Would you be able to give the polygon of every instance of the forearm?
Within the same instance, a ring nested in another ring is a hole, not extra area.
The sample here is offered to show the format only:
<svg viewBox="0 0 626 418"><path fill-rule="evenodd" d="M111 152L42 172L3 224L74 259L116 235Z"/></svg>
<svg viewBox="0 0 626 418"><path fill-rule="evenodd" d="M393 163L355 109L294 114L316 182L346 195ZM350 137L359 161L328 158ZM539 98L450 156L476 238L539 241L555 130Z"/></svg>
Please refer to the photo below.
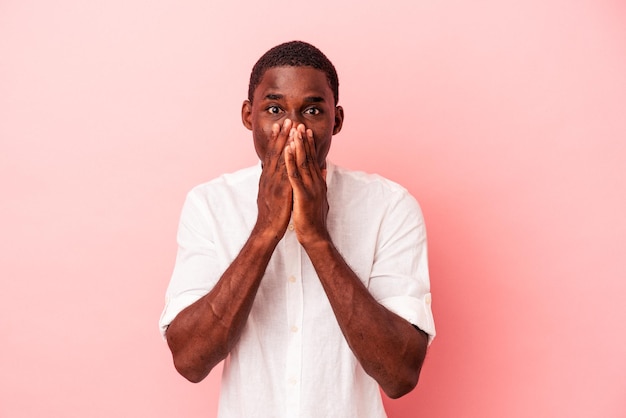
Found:
<svg viewBox="0 0 626 418"><path fill-rule="evenodd" d="M351 349L366 372L376 380L388 396L397 398L411 391L417 383L426 352L428 337L424 332L418 330L405 320L387 309L375 300L361 281L343 259L330 240L324 240L306 248L329 300L340 327Z"/></svg>
<svg viewBox="0 0 626 418"><path fill-rule="evenodd" d="M216 364L225 358L238 341L250 311L261 280L277 243L276 239L267 234L253 232L241 251L210 292L196 302L179 313L169 326L166 333L167 341L173 356L175 367L184 377L193 382L198 382L205 378Z"/></svg>
<svg viewBox="0 0 626 418"><path fill-rule="evenodd" d="M293 190L293 218L298 239L311 260L329 300L340 327L351 349L366 372L373 377L390 397L400 397L414 388L417 382L427 347L427 338L424 333L416 329L407 321L391 312L377 302L332 244L326 225L326 217L329 207L326 194L325 170L310 161L317 161L315 142L312 131L300 125L293 135L294 139L284 151L286 167Z"/></svg>

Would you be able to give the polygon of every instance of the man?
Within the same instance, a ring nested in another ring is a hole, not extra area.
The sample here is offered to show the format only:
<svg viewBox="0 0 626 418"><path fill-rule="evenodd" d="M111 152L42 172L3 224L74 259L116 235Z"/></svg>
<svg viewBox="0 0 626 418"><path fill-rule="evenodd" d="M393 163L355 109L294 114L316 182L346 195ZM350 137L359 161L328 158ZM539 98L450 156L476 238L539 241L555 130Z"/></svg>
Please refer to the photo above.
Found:
<svg viewBox="0 0 626 418"><path fill-rule="evenodd" d="M252 70L248 98L242 105L242 122L251 132L261 165L225 175L191 190L184 205L178 235L179 251L160 324L172 353L176 369L191 382L201 381L217 363L225 359L219 413L223 417L385 417L378 386L390 397L398 398L415 388L429 341L435 333L431 310L424 224L418 204L401 186L377 176L342 169L326 160L333 135L340 132L345 114L338 104L338 82L335 68L322 52L307 43L295 41L276 46L261 57Z"/></svg>

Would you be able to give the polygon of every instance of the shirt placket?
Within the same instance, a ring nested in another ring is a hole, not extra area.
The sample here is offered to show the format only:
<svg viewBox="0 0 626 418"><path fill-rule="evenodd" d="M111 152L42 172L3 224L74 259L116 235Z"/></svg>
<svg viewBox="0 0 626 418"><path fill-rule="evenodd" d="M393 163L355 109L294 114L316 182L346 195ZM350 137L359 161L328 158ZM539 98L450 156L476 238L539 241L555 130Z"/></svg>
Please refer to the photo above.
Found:
<svg viewBox="0 0 626 418"><path fill-rule="evenodd" d="M288 338L285 379L286 391L286 416L295 417L300 415L301 389L302 353L303 297L301 252L302 248L297 239L293 224L291 221L285 235L285 242L287 251L285 284L286 288Z"/></svg>

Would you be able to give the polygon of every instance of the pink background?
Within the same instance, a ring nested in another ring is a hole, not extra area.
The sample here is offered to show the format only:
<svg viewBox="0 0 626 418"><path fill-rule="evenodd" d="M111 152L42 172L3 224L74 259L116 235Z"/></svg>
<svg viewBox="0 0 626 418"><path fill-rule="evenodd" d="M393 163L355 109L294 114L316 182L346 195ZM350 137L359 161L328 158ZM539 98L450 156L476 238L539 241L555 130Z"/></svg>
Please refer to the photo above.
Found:
<svg viewBox="0 0 626 418"><path fill-rule="evenodd" d="M431 347L418 389L398 401L386 401L390 417L626 417L626 268L626 4L619 0L439 1L325 1L299 3L113 0L107 2L0 0L0 264L0 417L211 417L215 415L219 372L195 386L177 375L156 327L175 256L175 233L183 198L192 185L256 162L250 135L241 125L239 113L251 66L266 49L284 40L305 39L320 47L337 65L341 83L340 101L346 111L344 129L336 138L329 158L341 165L377 172L403 184L418 198L425 213L429 235L434 309L439 335Z"/></svg>

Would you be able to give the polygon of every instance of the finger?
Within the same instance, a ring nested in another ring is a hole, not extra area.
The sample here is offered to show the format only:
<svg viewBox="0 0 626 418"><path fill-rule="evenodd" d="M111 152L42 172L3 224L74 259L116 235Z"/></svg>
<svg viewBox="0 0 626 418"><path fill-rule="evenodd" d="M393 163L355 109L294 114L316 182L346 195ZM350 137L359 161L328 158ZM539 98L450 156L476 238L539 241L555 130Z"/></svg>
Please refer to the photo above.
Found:
<svg viewBox="0 0 626 418"><path fill-rule="evenodd" d="M283 149L287 141L293 124L291 120L285 119L281 126L277 123L273 124L269 142L265 157L265 162L273 169L277 169L280 165L284 164L283 153Z"/></svg>
<svg viewBox="0 0 626 418"><path fill-rule="evenodd" d="M304 134L304 125L300 124L295 132L294 145L297 167L302 170L307 170L308 158L306 149L305 145Z"/></svg>
<svg viewBox="0 0 626 418"><path fill-rule="evenodd" d="M301 179L296 160L296 145L294 141L289 141L284 148L283 154L287 172L289 180L292 185L292 189L294 186L294 182L299 184Z"/></svg>
<svg viewBox="0 0 626 418"><path fill-rule="evenodd" d="M315 140L313 135L313 131L310 129L306 129L306 138L304 142L306 151L307 152L307 156L309 160L309 169L311 172L311 176L313 172L318 174L321 178L321 169L318 164L317 157L317 152L315 144Z"/></svg>
<svg viewBox="0 0 626 418"><path fill-rule="evenodd" d="M289 138L290 133L292 129L293 122L289 119L285 119L279 131L274 144L276 150L279 155L282 155L282 151Z"/></svg>

